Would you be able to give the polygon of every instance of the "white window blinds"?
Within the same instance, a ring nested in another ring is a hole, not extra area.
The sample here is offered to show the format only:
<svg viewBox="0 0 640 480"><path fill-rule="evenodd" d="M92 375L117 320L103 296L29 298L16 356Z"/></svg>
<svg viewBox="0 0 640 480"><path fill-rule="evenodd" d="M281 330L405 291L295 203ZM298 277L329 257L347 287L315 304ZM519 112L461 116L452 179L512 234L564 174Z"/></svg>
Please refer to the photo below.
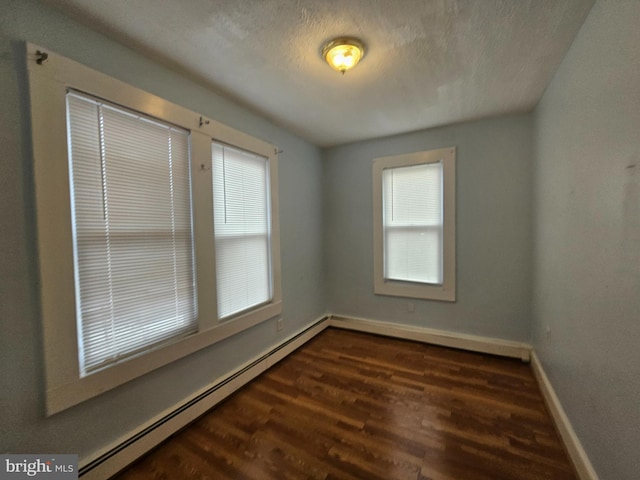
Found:
<svg viewBox="0 0 640 480"><path fill-rule="evenodd" d="M216 269L218 318L223 319L272 300L272 285L271 276L268 159L215 141L212 145L212 164Z"/></svg>
<svg viewBox="0 0 640 480"><path fill-rule="evenodd" d="M443 284L443 173L442 162L410 166L384 169L382 173L383 190L384 274L385 279L432 284Z"/></svg>
<svg viewBox="0 0 640 480"><path fill-rule="evenodd" d="M191 208L189 153L189 132L154 119L137 114L83 94L70 91L67 95L68 127L76 284L76 296L81 374L86 374L197 329Z"/></svg>

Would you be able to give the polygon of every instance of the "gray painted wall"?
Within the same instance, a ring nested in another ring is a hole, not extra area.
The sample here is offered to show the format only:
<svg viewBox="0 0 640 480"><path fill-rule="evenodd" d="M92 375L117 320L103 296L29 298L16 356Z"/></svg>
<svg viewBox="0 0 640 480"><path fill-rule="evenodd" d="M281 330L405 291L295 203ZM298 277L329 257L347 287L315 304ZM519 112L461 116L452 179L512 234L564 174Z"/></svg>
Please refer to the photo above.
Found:
<svg viewBox="0 0 640 480"><path fill-rule="evenodd" d="M529 115L517 115L484 120L336 147L324 151L325 235L325 275L329 310L333 313L506 339L528 341L530 322L531 260L531 187L532 123ZM372 194L372 160L378 157L446 147L457 146L457 303L451 303L373 295ZM407 302L415 303L415 313L408 313Z"/></svg>
<svg viewBox="0 0 640 480"><path fill-rule="evenodd" d="M325 312L322 271L322 165L318 149L248 111L106 38L79 25L51 9L31 0L5 0L0 3L0 269L0 451L78 453L82 457L105 445L261 352L301 329ZM50 418L44 418L44 384L38 299L32 176L26 84L21 44L22 39L33 42L238 129L273 143L282 149L279 166L284 332L276 332L275 321L269 321Z"/></svg>
<svg viewBox="0 0 640 480"><path fill-rule="evenodd" d="M640 472L640 234L640 3L636 0L604 0L596 3L535 112L536 142L535 175L535 280L533 336L534 345L568 415L594 466L603 480L636 480Z"/></svg>
<svg viewBox="0 0 640 480"><path fill-rule="evenodd" d="M532 118L529 114L496 118L343 146L323 151L323 162L317 149L258 116L32 0L4 0L0 5L0 330L0 451L29 452L56 451L89 454L315 319L325 311L324 285L329 312L522 341L531 338L572 422L603 480L635 479L640 467L636 450L640 442L640 350L636 346L640 333L640 54L640 4L635 0L598 0ZM28 114L20 40L32 41L167 99L278 145L285 152L280 155L280 187L285 331L279 335L270 321L48 419L44 418L43 382ZM372 224L371 161L375 157L452 146L458 147L458 215L457 219L458 303L415 301L415 313L406 312L410 300L372 295Z"/></svg>

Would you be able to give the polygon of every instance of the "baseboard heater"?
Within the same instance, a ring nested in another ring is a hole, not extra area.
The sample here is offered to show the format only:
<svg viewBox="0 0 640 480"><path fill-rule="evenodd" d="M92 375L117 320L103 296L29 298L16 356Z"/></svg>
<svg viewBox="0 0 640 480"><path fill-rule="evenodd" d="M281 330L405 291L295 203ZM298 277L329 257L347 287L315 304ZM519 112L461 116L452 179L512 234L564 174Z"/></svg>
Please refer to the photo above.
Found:
<svg viewBox="0 0 640 480"><path fill-rule="evenodd" d="M293 343L297 342L311 331L321 326L325 323L328 324L329 316L325 316L288 339L263 355L255 359L241 369L235 372L170 412L119 444L115 446L80 468L78 473L80 477L84 476L106 462L113 457L131 446L176 417L218 391L267 360L288 347ZM173 435L197 419L199 415L171 435ZM209 408L212 408L225 398L221 398ZM297 348L303 344L301 344L294 348Z"/></svg>

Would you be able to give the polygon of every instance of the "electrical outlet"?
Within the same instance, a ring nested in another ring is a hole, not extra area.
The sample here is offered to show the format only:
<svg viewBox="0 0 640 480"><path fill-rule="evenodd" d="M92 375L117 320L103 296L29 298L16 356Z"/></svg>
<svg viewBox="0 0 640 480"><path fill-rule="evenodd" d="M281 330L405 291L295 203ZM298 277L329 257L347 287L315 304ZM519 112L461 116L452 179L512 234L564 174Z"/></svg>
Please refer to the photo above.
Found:
<svg viewBox="0 0 640 480"><path fill-rule="evenodd" d="M407 303L407 312L412 313L416 312L415 311L415 304L411 302Z"/></svg>
<svg viewBox="0 0 640 480"><path fill-rule="evenodd" d="M279 318L277 321L277 331L282 331L284 327L284 322L282 318Z"/></svg>

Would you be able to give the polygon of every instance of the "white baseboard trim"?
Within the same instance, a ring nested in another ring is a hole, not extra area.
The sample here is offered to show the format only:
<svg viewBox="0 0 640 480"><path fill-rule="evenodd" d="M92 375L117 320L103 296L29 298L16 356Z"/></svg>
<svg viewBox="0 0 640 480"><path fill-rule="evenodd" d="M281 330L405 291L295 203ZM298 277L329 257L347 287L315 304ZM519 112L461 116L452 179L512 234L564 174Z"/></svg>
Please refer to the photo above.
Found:
<svg viewBox="0 0 640 480"><path fill-rule="evenodd" d="M527 363L530 359L532 347L526 343L452 332L428 328L404 325L361 318L337 315L330 315L330 324L334 327L353 330L409 340L479 352L520 359Z"/></svg>
<svg viewBox="0 0 640 480"><path fill-rule="evenodd" d="M103 480L112 476L143 455L173 434L183 428L230 395L320 333L330 325L329 317L325 316L315 321L312 325L293 335L268 351L264 352L227 375L217 380L182 402L168 409L105 448L79 461L79 475L84 480Z"/></svg>
<svg viewBox="0 0 640 480"><path fill-rule="evenodd" d="M549 411L554 421L559 434L576 469L580 480L598 480L598 476L590 461L565 412L555 391L548 378L536 353L532 351L531 362L532 370L537 380Z"/></svg>

